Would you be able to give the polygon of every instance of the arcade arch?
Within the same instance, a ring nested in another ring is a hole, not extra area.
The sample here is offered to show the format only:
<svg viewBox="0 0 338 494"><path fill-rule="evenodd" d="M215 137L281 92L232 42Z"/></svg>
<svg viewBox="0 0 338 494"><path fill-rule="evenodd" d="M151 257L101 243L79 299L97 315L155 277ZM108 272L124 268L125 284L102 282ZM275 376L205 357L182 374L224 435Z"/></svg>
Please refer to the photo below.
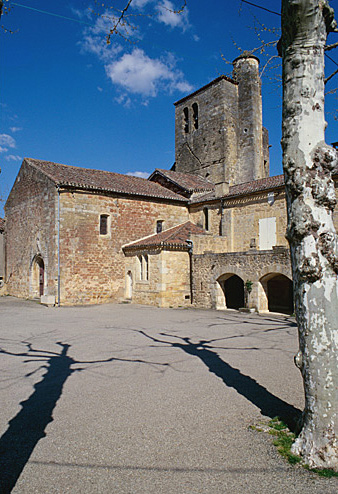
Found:
<svg viewBox="0 0 338 494"><path fill-rule="evenodd" d="M232 273L222 274L217 280L216 295L216 309L239 309L240 307L244 307L244 283L243 279L236 274Z"/></svg>
<svg viewBox="0 0 338 494"><path fill-rule="evenodd" d="M294 312L293 305L293 284L290 278L280 273L268 273L260 279L259 307L260 311L280 312L281 313L291 314Z"/></svg>

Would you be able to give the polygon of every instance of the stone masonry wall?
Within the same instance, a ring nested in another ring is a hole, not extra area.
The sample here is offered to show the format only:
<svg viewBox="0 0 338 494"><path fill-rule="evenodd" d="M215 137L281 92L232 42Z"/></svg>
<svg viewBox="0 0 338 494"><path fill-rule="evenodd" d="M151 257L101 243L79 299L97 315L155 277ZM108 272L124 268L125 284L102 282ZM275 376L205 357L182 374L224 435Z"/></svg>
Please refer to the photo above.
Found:
<svg viewBox="0 0 338 494"><path fill-rule="evenodd" d="M0 287L1 287L4 281L5 271L5 238L4 231L0 231Z"/></svg>
<svg viewBox="0 0 338 494"><path fill-rule="evenodd" d="M130 275L132 278L132 288L129 296L133 303L152 305L160 307L177 307L190 306L190 273L189 254L184 251L180 251L158 250L139 251L127 254L125 264L126 286ZM148 279L141 279L140 266L140 258L148 255Z"/></svg>
<svg viewBox="0 0 338 494"><path fill-rule="evenodd" d="M251 296L252 303L258 310L262 309L262 298L264 295L261 280L272 274L282 274L292 279L289 251L287 248L278 248L271 251L241 252L218 254L193 255L193 289L194 305L198 307L213 308L218 308L219 284L217 280L227 274L234 274L240 277L243 281L250 280L253 282L253 290Z"/></svg>
<svg viewBox="0 0 338 494"><path fill-rule="evenodd" d="M175 149L176 171L186 173L194 173L207 178L214 183L233 181L230 175L233 171L237 158L237 122L238 118L237 109L237 85L227 80L221 79L216 82L176 104L175 113ZM193 104L198 104L198 129L194 128L193 111ZM189 132L184 131L186 123L184 111L185 107L189 113Z"/></svg>
<svg viewBox="0 0 338 494"><path fill-rule="evenodd" d="M126 289L125 294L125 299L130 299L133 303L149 305L160 306L161 303L159 291L162 281L162 272L161 268L162 264L162 259L161 252L158 248L150 251L139 250L127 253L125 259L125 285ZM142 280L140 264L143 260L144 256L148 256L148 276L144 275ZM130 282L131 286L127 287Z"/></svg>
<svg viewBox="0 0 338 494"><path fill-rule="evenodd" d="M43 260L45 269L44 282L44 293L54 295L55 291L57 271L56 246L56 213L57 195L55 187L47 177L24 162L5 206L6 220L7 280L7 289L9 294L19 297L28 298L34 298L39 296L38 287L33 284L32 274L35 256L40 255Z"/></svg>
<svg viewBox="0 0 338 494"><path fill-rule="evenodd" d="M209 227L208 232L215 236L221 236L226 238L226 248L225 252L247 251L251 248L259 249L259 220L263 218L276 217L276 246L288 246L285 236L287 222L286 213L286 209L285 194L283 189L274 192L274 202L270 205L268 202L268 192L263 192L259 194L236 197L224 201L223 210L223 215L220 201L212 203L194 205L190 207L190 220L205 229L205 215L204 210L208 208Z"/></svg>
<svg viewBox="0 0 338 494"><path fill-rule="evenodd" d="M239 165L237 166L236 183L243 183L262 178L266 176L264 168L263 151L262 107L261 88L261 82L259 74L259 62L257 58L253 57L238 57L233 63L234 67L233 76L238 84L238 149Z"/></svg>
<svg viewBox="0 0 338 494"><path fill-rule="evenodd" d="M194 205L190 206L190 220L195 224L205 229L206 228L205 221L205 215L204 210L208 209L208 232L215 236L220 235L221 231L221 207L220 200L216 202L207 204L202 204Z"/></svg>
<svg viewBox="0 0 338 494"><path fill-rule="evenodd" d="M254 242L257 250L259 250L259 219L266 218L276 217L276 246L289 246L285 237L287 223L285 195L284 190L274 193L274 202L271 206L268 202L268 193L264 193L238 198L230 199L224 203L224 225L223 229L224 233L228 238L232 238L231 246L229 244L229 251L245 251L251 249Z"/></svg>
<svg viewBox="0 0 338 494"><path fill-rule="evenodd" d="M132 198L112 197L108 195L80 192L62 192L61 197L61 227L60 232L61 282L61 303L65 304L84 303L97 303L109 300L119 300L125 297L125 257L121 249L123 245L155 233L157 220L164 220L164 228L170 228L188 220L188 213L185 206ZM100 214L108 215L108 222L109 230L107 235L99 235Z"/></svg>

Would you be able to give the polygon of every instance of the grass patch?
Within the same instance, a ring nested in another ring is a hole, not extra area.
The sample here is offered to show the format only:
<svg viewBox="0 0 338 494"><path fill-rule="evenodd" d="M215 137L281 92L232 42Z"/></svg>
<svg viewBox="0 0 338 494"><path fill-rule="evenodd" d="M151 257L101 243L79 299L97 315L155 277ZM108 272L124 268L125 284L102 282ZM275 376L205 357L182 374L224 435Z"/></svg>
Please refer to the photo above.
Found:
<svg viewBox="0 0 338 494"><path fill-rule="evenodd" d="M338 477L338 472L335 471L331 469L327 469L323 468L324 469L314 468L310 468L308 465L304 465L304 469L305 468L310 471L319 475L319 476L327 478Z"/></svg>
<svg viewBox="0 0 338 494"><path fill-rule="evenodd" d="M295 439L295 433L290 432L286 424L277 417L268 422L270 429L269 433L275 436L275 440L273 442L279 452L290 464L294 465L301 462L301 457L296 455L291 452L291 447Z"/></svg>
<svg viewBox="0 0 338 494"><path fill-rule="evenodd" d="M292 465L299 464L309 471L318 475L319 476L326 478L338 477L338 472L331 469L310 468L309 465L303 463L301 457L292 453L291 450L292 445L296 438L296 435L290 431L285 423L276 416L265 425L251 426L250 429L258 431L267 431L270 435L274 436L273 444L275 445L279 453Z"/></svg>

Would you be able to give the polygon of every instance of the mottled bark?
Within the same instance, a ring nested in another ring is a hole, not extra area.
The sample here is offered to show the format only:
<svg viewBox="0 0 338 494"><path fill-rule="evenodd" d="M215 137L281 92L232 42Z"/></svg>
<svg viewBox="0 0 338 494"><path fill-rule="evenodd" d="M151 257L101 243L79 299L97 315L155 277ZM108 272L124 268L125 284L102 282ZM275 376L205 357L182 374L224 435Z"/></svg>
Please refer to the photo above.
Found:
<svg viewBox="0 0 338 494"><path fill-rule="evenodd" d="M312 467L338 468L337 418L338 408L338 363L337 359L338 333L338 274L337 237L333 223L333 210L335 206L335 193L331 173L337 162L337 155L334 149L325 144L324 135L326 124L324 114L324 48L328 32L335 28L334 14L326 0L282 0L283 109L283 162L286 185L288 217L287 235L290 245L293 272L296 316L299 330L299 351L295 359L304 379L305 405L301 432L292 448L294 452L303 456L305 461Z"/></svg>

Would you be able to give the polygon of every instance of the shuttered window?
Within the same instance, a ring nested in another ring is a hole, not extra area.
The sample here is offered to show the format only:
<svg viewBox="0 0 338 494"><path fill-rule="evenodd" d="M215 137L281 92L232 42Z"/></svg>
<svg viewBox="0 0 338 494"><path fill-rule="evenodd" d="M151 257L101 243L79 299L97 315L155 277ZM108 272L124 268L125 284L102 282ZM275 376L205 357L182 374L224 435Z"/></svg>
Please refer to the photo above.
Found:
<svg viewBox="0 0 338 494"><path fill-rule="evenodd" d="M259 250L271 250L276 244L276 217L271 217L269 218L263 218L259 220Z"/></svg>

